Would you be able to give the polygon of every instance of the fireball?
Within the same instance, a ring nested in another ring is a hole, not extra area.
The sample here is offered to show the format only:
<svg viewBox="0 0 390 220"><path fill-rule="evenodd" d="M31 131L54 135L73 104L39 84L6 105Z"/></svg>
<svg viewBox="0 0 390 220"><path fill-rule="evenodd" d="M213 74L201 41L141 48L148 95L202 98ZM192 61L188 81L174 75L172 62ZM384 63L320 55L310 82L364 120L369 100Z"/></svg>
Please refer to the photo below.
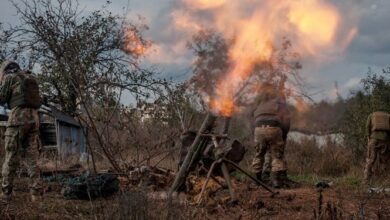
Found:
<svg viewBox="0 0 390 220"><path fill-rule="evenodd" d="M326 50L349 45L356 32L356 28L351 29L341 43L336 42L342 17L336 7L324 0L286 0L282 1L266 0L262 1L246 0L235 1L217 0L182 0L186 8L186 13L173 15L177 27L187 31L202 28L208 28L216 30L227 39L233 39L229 50L230 68L218 82L214 89L214 93L207 97L207 102L211 110L225 116L230 116L239 109L235 102L235 96L242 86L251 76L256 65L263 62L269 62L273 54L275 47L285 36L293 41L294 50L303 56L317 56ZM201 11L211 13L210 19L206 21L195 15ZM300 107L302 102L298 101Z"/></svg>

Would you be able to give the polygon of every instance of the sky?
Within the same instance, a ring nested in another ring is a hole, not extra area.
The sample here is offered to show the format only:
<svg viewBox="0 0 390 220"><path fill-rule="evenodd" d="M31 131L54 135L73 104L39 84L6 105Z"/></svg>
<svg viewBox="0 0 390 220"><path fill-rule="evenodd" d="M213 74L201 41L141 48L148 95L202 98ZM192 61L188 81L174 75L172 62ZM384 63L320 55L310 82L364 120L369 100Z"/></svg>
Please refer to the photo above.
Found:
<svg viewBox="0 0 390 220"><path fill-rule="evenodd" d="M320 61L310 58L306 58L301 61L303 68L300 73L305 82L309 94L313 94L314 100L332 100L336 98L334 86L336 81L342 97L348 97L351 91L359 89L360 80L364 78L370 68L375 72L379 72L388 65L390 65L390 0L327 0L334 4L342 15L345 23L352 23L356 24L358 32L348 47ZM190 52L185 49L185 43L190 40L191 35L176 31L172 24L172 14L179 5L178 0L113 0L108 9L114 13L127 14L128 18L138 22L145 22L150 28L144 32L146 38L153 42L153 46L144 59L144 65L152 65L160 71L167 77L179 81L191 78L191 65L194 58ZM4 23L17 24L18 20L15 11L10 3L6 0L0 0L0 22ZM87 12L99 9L107 1L101 0L79 0L80 6ZM143 21L138 21L138 15L143 17Z"/></svg>

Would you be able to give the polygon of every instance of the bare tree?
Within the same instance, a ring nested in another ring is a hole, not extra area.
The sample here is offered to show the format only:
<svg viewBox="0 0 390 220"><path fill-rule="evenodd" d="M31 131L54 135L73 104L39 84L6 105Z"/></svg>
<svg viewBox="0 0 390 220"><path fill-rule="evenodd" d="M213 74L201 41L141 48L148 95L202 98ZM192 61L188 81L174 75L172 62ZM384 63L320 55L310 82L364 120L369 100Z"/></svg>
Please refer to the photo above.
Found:
<svg viewBox="0 0 390 220"><path fill-rule="evenodd" d="M176 84L168 84L165 88L165 93L156 101L159 101L162 108L165 112L165 117L168 119L167 122L170 125L180 129L181 132L186 131L195 126L199 125L196 120L200 114L204 111L201 101L201 97L197 93L190 89L188 89L190 86L190 82L187 81L182 83Z"/></svg>
<svg viewBox="0 0 390 220"><path fill-rule="evenodd" d="M157 79L156 72L139 66L140 60L151 43L143 38L142 32L148 28L145 24L136 25L121 16L115 15L108 11L105 4L100 11L86 12L80 9L77 1L71 0L28 0L11 1L17 10L21 25L13 26L1 32L0 41L8 43L3 51L11 53L19 60L27 60L30 67L34 66L40 80L43 92L46 96L48 102L55 105L72 116L77 116L80 122L88 125L90 131L89 140L89 147L100 146L90 149L91 153L103 153L115 169L120 171L121 167L114 156L116 143L109 135L113 134L110 129L114 123L117 123L121 109L121 100L124 93L137 99L147 99L159 91L166 81Z"/></svg>
<svg viewBox="0 0 390 220"><path fill-rule="evenodd" d="M135 95L147 96L151 90L156 89L152 86L160 82L153 79L155 72L139 68L139 61L150 44L142 36L142 30L146 29L146 26L136 26L119 16L111 14L104 7L100 10L89 13L80 10L77 1L67 0L24 0L19 3L12 1L16 8L22 25L11 28L12 36L12 43L21 56L29 56L39 68L39 76L43 85L43 90L48 96L50 101L57 104L68 113L74 115L82 99L87 102L96 102L105 103L107 99L115 98L120 90L126 90Z"/></svg>
<svg viewBox="0 0 390 220"><path fill-rule="evenodd" d="M11 38L13 34L11 31L4 27L4 24L0 22L0 62L2 63L4 60L9 59L14 59L15 49L16 48L10 48L10 44Z"/></svg>
<svg viewBox="0 0 390 220"><path fill-rule="evenodd" d="M238 105L247 105L255 100L255 98L259 92L260 85L264 82L273 84L281 90L288 96L297 97L308 97L305 92L304 84L302 79L299 74L298 70L301 69L301 64L298 62L300 55L292 50L292 43L287 39L283 39L280 45L274 45L272 56L267 60L260 60L255 63L249 78L241 85L241 89L235 94L235 98ZM234 43L234 39L226 39L218 33L212 30L203 30L193 36L192 41L188 43L188 48L192 50L194 54L197 58L193 64L193 71L194 75L191 80L194 89L200 93L206 93L209 97L213 95L216 83L233 67L228 55L230 46ZM286 84L292 85L287 88Z"/></svg>
<svg viewBox="0 0 390 220"><path fill-rule="evenodd" d="M200 32L194 35L191 41L187 43L187 47L193 52L196 57L196 59L193 64L193 76L189 83L193 86L194 91L211 95L216 84L220 77L228 71L229 67L229 60L228 56L229 42L216 32L212 30L201 30Z"/></svg>

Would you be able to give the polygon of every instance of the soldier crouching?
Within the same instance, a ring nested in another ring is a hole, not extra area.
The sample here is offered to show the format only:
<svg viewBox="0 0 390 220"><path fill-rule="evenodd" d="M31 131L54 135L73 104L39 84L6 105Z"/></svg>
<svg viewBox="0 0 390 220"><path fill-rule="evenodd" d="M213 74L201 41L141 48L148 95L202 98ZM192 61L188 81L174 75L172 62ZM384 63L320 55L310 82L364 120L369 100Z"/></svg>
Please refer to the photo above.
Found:
<svg viewBox="0 0 390 220"><path fill-rule="evenodd" d="M38 85L35 77L27 72L21 71L18 63L7 61L2 64L1 75L0 100L1 105L7 104L11 110L7 124L5 135L5 156L2 171L2 197L3 201L7 202L11 199L13 186L13 181L20 163L23 158L26 162L29 176L31 180L30 190L32 201L38 200L40 193L40 184L39 173L37 165L37 161L39 154L38 137L39 139L39 124L38 109L40 106L40 97Z"/></svg>

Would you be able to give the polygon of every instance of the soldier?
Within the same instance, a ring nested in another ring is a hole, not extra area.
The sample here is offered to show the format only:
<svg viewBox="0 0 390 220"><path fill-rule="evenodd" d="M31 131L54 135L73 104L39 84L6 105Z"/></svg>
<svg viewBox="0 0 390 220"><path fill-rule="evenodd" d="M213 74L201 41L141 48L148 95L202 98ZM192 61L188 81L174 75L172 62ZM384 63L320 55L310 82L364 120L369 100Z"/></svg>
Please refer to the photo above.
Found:
<svg viewBox="0 0 390 220"><path fill-rule="evenodd" d="M264 156L264 162L262 174L262 180L267 182L270 181L270 178L272 166L271 167L272 160L271 153L268 149L265 155ZM284 122L281 123L283 134L283 140L286 144L287 137L290 127L290 118L289 114L286 114L284 118Z"/></svg>
<svg viewBox="0 0 390 220"><path fill-rule="evenodd" d="M366 184L371 180L373 170L373 166L380 156L384 154L389 146L390 136L389 134L390 130L390 115L385 112L378 111L371 114L368 117L366 125L366 130L368 137L368 142L366 163L364 173L364 183Z"/></svg>
<svg viewBox="0 0 390 220"><path fill-rule="evenodd" d="M28 173L31 180L30 193L33 201L37 200L40 192L39 172L37 166L37 159L39 154L38 143L39 121L37 109L40 107L40 96L37 81L33 75L28 72L22 71L17 63L10 61L5 61L0 70L0 77L1 81L0 92L0 105L7 104L11 110L5 134L5 156L2 171L2 197L3 201L8 202L11 198L13 185L13 181L21 159L25 160L28 167Z"/></svg>
<svg viewBox="0 0 390 220"><path fill-rule="evenodd" d="M259 104L254 112L255 124L255 132L256 154L252 164L253 169L258 179L262 180L262 173L265 160L265 155L269 150L272 160L271 164L272 180L272 184L274 188L289 187L291 183L287 176L287 166L284 157L285 140L289 129L289 113L286 101L284 96L274 88L274 86L266 83L263 87L262 93Z"/></svg>

